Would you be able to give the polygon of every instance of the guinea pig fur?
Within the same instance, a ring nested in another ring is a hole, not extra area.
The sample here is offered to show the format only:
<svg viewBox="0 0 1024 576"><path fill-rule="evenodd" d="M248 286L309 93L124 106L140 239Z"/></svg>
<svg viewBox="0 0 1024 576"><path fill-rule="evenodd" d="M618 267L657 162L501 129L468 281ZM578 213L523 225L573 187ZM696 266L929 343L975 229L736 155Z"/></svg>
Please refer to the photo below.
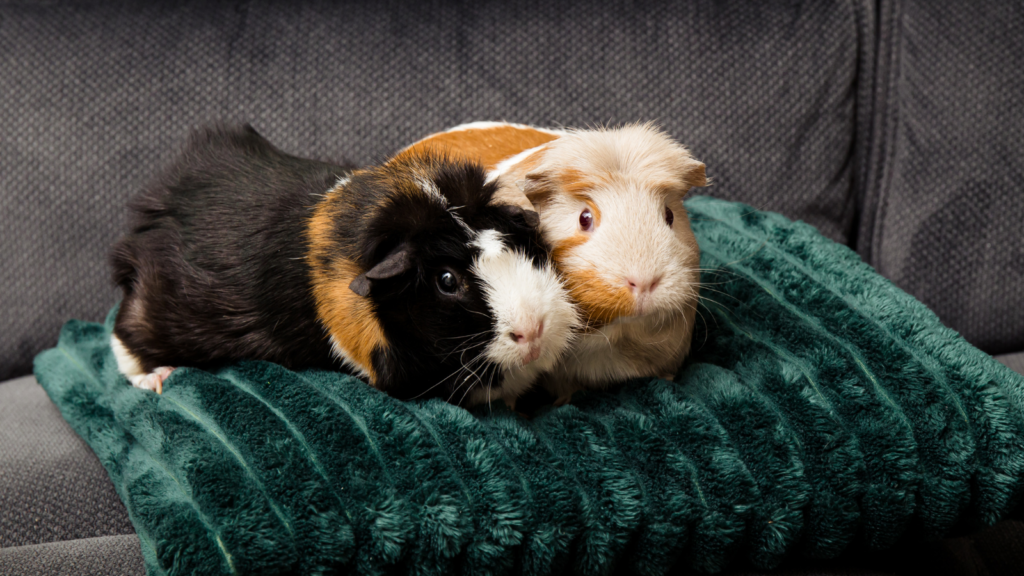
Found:
<svg viewBox="0 0 1024 576"><path fill-rule="evenodd" d="M291 156L278 151L250 127L215 126L196 131L178 160L131 204L134 220L131 232L113 247L114 280L124 291L111 342L119 368L136 386L159 390L174 365L211 369L239 359L269 360L290 368L346 369L366 378L370 384L398 398L437 397L466 405L497 399L514 400L565 353L578 322L576 311L550 262L536 226L536 215L519 207L491 203L495 188L479 165L430 153L400 155L382 165L359 170Z"/></svg>
<svg viewBox="0 0 1024 576"><path fill-rule="evenodd" d="M704 165L691 157L685 148L649 123L610 129L582 130L549 130L514 124L480 122L457 127L415 143L409 150L446 149L465 158L479 160L489 170L488 180L499 184L498 196L509 200L519 194L521 205L539 211L543 238L553 246L552 257L586 323L586 329L555 369L543 379L545 387L565 403L574 390L584 387L601 387L624 378L652 376L671 377L689 352L699 291L699 249L681 200L692 187L706 185Z"/></svg>

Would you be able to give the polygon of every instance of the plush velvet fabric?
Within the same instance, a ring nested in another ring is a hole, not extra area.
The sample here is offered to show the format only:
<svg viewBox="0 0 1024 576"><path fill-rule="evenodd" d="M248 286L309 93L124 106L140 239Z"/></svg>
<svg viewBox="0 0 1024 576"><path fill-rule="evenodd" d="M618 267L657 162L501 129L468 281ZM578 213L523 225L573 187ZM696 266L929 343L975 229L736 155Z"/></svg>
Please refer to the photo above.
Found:
<svg viewBox="0 0 1024 576"><path fill-rule="evenodd" d="M900 538L935 538L955 528L991 526L1018 502L1024 477L1024 379L942 326L932 312L873 272L848 249L825 239L809 226L718 199L694 198L687 203L702 252L704 295L693 354L674 381L634 381L604 393L581 394L567 407L542 410L528 421L497 404L470 412L438 401L398 402L345 375L323 372L290 372L272 364L244 362L212 374L184 367L171 376L161 396L131 388L118 374L108 344L110 324L69 321L57 346L36 358L36 376L70 423L96 451L130 512L150 574L225 573L396 573L659 574L673 568L715 572L736 561L759 568L778 566L787 556L834 557L857 541L877 550L893 546Z"/></svg>

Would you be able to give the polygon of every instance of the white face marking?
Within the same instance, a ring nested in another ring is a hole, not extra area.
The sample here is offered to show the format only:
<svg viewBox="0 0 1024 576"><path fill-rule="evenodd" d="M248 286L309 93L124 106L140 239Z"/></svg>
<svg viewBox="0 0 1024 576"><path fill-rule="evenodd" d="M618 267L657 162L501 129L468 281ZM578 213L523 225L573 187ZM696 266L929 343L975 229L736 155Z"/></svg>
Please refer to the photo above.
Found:
<svg viewBox="0 0 1024 576"><path fill-rule="evenodd" d="M539 374L552 368L568 347L579 322L576 310L553 268L547 264L539 268L525 255L506 246L500 233L494 230L484 230L479 233L471 244L482 251L475 260L471 270L482 282L485 298L494 318L494 337L485 350L485 356L503 369L502 387L488 391L491 399L517 397L530 387ZM486 401L488 390L478 390L471 401ZM517 334L529 337L517 340Z"/></svg>
<svg viewBox="0 0 1024 576"><path fill-rule="evenodd" d="M471 242L471 246L478 247L481 251L480 259L492 259L499 258L506 248L502 240L502 234L492 229L488 229L482 231L477 234L475 239Z"/></svg>

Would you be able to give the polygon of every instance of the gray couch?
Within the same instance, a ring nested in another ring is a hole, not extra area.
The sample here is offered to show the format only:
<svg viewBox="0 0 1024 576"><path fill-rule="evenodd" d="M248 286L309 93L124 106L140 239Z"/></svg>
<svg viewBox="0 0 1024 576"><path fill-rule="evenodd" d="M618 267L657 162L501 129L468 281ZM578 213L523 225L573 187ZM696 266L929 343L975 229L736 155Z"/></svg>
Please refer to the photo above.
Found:
<svg viewBox="0 0 1024 576"><path fill-rule="evenodd" d="M566 127L655 119L705 161L715 185L701 192L744 202L814 224L828 237L851 246L878 271L924 302L974 344L1024 374L1024 5L1014 0L961 3L930 0L618 1L417 2L96 2L0 0L0 295L0 574L142 574L142 559L128 516L98 460L66 424L30 375L34 354L55 344L60 325L70 317L100 320L116 301L105 260L107 248L125 227L125 200L170 158L190 128L209 120L249 121L274 143L291 153L359 163L375 162L427 133L463 122L488 118ZM931 565L932 573L1009 574L1024 565L1024 523L1010 520L984 533L933 543L910 543L882 556L855 554L824 564L790 563L786 573L912 573Z"/></svg>

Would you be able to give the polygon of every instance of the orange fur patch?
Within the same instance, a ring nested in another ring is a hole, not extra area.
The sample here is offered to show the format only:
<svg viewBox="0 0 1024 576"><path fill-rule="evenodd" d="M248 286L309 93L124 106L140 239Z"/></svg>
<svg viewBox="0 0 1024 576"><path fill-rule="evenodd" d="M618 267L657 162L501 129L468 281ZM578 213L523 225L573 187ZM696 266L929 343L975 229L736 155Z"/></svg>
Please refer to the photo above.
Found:
<svg viewBox="0 0 1024 576"><path fill-rule="evenodd" d="M511 126L499 126L488 128L474 128L433 134L417 142L402 152L401 156L423 154L429 150L442 151L474 161L480 162L487 171L493 170L498 163L517 154L556 139L557 135L530 128L522 128Z"/></svg>
<svg viewBox="0 0 1024 576"><path fill-rule="evenodd" d="M565 168L560 171L556 177L559 185L564 192L572 196L578 200L589 202L589 196L588 192L600 183L594 179L594 174L589 177L582 172L578 170L570 168Z"/></svg>
<svg viewBox="0 0 1024 576"><path fill-rule="evenodd" d="M557 242L551 251L551 256L557 265L565 261L573 249L585 243L589 239L584 233L578 233L573 236L561 241Z"/></svg>
<svg viewBox="0 0 1024 576"><path fill-rule="evenodd" d="M363 272L357 264L338 255L332 244L331 233L334 220L333 213L345 203L343 190L334 189L316 209L307 229L308 248L307 261L310 267L313 283L313 293L318 316L338 346L342 348L349 359L366 371L371 385L376 385L376 375L372 362L372 353L376 348L387 349L388 343L377 319L372 301L353 292L349 286L353 279Z"/></svg>
<svg viewBox="0 0 1024 576"><path fill-rule="evenodd" d="M595 328L632 313L634 309L634 299L628 288L624 286L618 287L611 285L591 270L581 270L577 271L566 271L563 275L569 293L578 304L583 313L588 327Z"/></svg>

